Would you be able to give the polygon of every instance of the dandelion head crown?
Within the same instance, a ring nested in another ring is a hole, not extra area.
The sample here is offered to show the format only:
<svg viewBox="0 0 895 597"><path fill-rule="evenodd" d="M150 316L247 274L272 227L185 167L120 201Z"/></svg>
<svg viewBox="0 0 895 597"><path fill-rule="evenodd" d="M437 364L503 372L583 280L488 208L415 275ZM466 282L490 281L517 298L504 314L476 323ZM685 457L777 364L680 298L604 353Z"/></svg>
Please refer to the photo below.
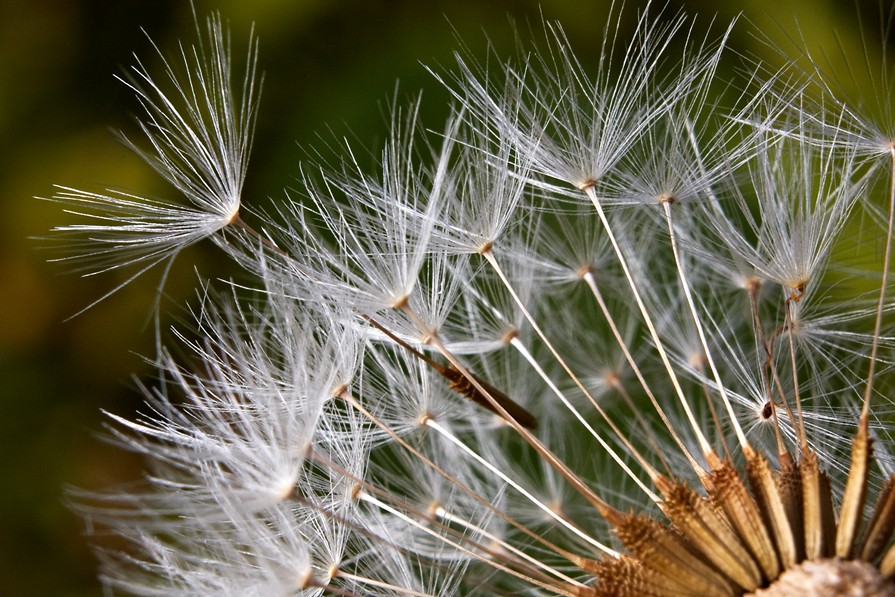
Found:
<svg viewBox="0 0 895 597"><path fill-rule="evenodd" d="M598 56L576 57L559 26L547 24L545 41L512 60L483 63L459 54L455 68L432 73L451 92L456 107L441 131L426 131L419 122L419 102L395 110L374 174L361 167L347 144L339 165L303 164L293 189L271 214L254 210L242 200L260 87L254 37L244 71L231 64L229 32L214 15L192 46L181 46L156 78L140 61L123 80L142 104L142 140L124 140L179 193L172 201L62 187L52 198L82 219L57 229L71 251L64 257L95 273L125 267L126 281L174 258L189 244L209 239L256 280L252 291L232 284L228 293L205 286L191 335L178 336L192 358L177 358L160 346L157 383L143 388L148 412L135 421L110 414L115 441L147 457L146 484L126 491L76 492L74 502L85 517L125 538L130 549L101 552L103 580L110 588L132 594L337 595L556 594L561 595L835 595L895 595L895 479L891 451L892 290L888 274L895 213L895 139L811 68L774 71L752 62L746 83L727 84L718 74L733 26L707 28L682 14L646 8L628 37L609 22Z"/></svg>

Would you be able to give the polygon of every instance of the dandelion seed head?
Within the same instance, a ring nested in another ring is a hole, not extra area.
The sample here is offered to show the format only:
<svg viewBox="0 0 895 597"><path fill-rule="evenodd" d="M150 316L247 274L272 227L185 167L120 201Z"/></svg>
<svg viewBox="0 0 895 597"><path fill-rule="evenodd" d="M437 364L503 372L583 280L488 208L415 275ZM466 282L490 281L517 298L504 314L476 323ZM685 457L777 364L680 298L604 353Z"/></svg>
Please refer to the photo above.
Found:
<svg viewBox="0 0 895 597"><path fill-rule="evenodd" d="M464 55L450 75L436 75L459 103L438 133L421 125L419 100L392 112L388 136L370 174L348 142L338 165L303 164L295 187L271 215L243 209L241 196L254 116L256 43L252 42L240 100L231 88L229 43L217 18L209 22L208 39L165 64L165 89L138 63L129 85L147 112L142 128L151 148L135 150L186 197L185 206L63 189L60 198L99 212L100 224L66 228L98 244L88 259L148 266L209 235L255 282L228 284L229 294L202 292L191 332L173 333L186 356L160 351L157 382L143 389L148 411L135 420L110 414L112 439L147 458L149 470L140 490L80 495L82 511L132 544L135 551L105 557L106 585L136 594L393 594L732 595L774 593L812 565L833 576L866 564L880 578L895 573L890 381L894 348L888 266L874 272L874 291L842 298L835 293L837 281L867 273L836 270L855 215L870 214L859 239L884 244L888 264L895 213L895 182L887 210L871 198L895 164L871 164L856 114L842 99L823 110L805 98L810 81L751 64L748 83L728 85L718 72L733 28L700 30L695 19L648 5L626 36L614 11L596 56L579 59L559 25L546 24L546 41L489 68ZM716 84L741 90L728 106L715 101Z"/></svg>

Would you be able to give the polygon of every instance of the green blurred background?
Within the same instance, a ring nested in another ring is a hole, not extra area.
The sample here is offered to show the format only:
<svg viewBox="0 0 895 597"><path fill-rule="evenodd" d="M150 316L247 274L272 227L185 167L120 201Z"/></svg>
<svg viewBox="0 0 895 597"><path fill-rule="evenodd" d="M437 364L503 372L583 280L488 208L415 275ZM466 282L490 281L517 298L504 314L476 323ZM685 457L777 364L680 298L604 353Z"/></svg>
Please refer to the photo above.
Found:
<svg viewBox="0 0 895 597"><path fill-rule="evenodd" d="M100 409L131 416L141 403L131 374L146 378L152 372L139 355L152 355L151 312L160 272L152 272L73 320L65 320L121 281L115 274L86 279L67 273L67 265L45 262L54 255L51 242L32 239L69 220L58 205L31 198L52 196L54 183L96 191L108 186L164 197L173 196L154 174L112 136L112 128L134 132L135 100L113 76L131 63L135 50L150 66L159 62L139 29L143 27L165 52L175 49L177 39L194 40L191 7L184 1L0 0L0 284L3 302L0 317L0 595L98 595L94 557L82 524L64 505L65 486L99 489L139 478L142 463L98 439L104 422ZM541 18L561 21L584 63L594 57L609 2L564 0L340 0L196 0L199 16L218 9L231 24L235 51L242 52L252 21L261 40L260 68L266 73L256 140L244 196L249 204L282 196L307 148L320 147L333 136L352 135L374 148L385 132L386 107L400 80L399 94L406 98L423 88L426 123L439 129L448 97L421 65L451 64L457 35L482 57L486 33L502 55L511 56L513 43L510 19L537 28ZM774 56L754 35L755 28L779 40L796 33L795 16L813 47L837 56L836 29L847 52L861 52L855 25L858 10L870 30L878 32L879 5L830 0L722 2L704 0L669 3L709 18L715 11L723 23L741 11L752 23L739 26L730 45L763 56ZM162 308L168 325L184 315L184 304L193 297L197 277L229 276L233 272L212 248L203 245L180 257L165 287Z"/></svg>

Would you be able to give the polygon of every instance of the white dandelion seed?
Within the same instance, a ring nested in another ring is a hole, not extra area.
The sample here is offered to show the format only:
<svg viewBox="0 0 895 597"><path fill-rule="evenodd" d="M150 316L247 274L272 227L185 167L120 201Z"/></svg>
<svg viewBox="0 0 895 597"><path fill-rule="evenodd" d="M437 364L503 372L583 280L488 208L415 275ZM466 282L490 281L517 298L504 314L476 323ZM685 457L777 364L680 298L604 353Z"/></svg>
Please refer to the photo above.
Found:
<svg viewBox="0 0 895 597"><path fill-rule="evenodd" d="M251 148L260 84L257 67L258 40L250 35L248 56L241 82L234 80L230 36L218 15L208 18L204 39L197 23L198 43L190 47L181 46L177 58L169 60L155 47L164 67L164 80L154 77L140 59L121 80L134 92L144 112L137 120L148 148L121 133L124 142L180 193L181 200L148 198L122 191L93 192L60 186L51 200L67 205L66 211L87 221L56 227L56 238L72 253L58 260L76 263L88 276L134 265L138 269L108 294L111 294L151 268L176 256L182 249L212 235L231 224L238 223L243 186Z"/></svg>

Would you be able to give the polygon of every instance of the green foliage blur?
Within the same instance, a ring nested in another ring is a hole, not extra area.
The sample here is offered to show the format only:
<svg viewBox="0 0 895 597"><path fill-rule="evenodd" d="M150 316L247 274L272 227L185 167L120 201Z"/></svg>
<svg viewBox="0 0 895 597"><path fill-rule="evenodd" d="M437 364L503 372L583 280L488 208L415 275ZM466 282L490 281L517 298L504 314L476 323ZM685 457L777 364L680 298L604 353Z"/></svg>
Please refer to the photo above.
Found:
<svg viewBox="0 0 895 597"><path fill-rule="evenodd" d="M90 543L103 543L103 537L87 539L83 523L65 507L65 486L98 489L133 482L141 476L142 462L101 440L103 409L130 417L141 407L134 375L146 380L153 372L142 355L153 356L153 313L161 271L152 272L81 315L67 319L123 281L122 273L79 279L65 263L46 263L65 254L51 241L33 239L72 219L58 205L31 198L52 196L54 183L98 191L110 186L146 195L173 198L171 190L115 138L111 130L138 133L130 115L139 108L129 91L113 77L132 64L135 51L155 73L159 62L141 26L164 52L176 52L177 40L195 40L191 3L181 0L1 0L0 7L0 283L0 561L0 595L93 595L101 593ZM422 65L450 67L458 37L479 57L485 57L486 36L504 57L514 54L512 19L520 32L541 31L540 20L560 20L583 63L596 54L609 1L565 0L195 0L200 18L217 9L231 25L235 57L242 55L252 22L261 41L260 68L266 75L244 202L257 207L279 199L293 182L303 158L318 151L326 159L333 140L347 136L374 150L382 139L393 97L404 103L422 89L424 121L437 130L447 114L448 97ZM680 9L725 23L741 12L743 16L730 45L779 65L782 58L755 35L757 30L790 50L801 33L844 74L840 49L860 61L862 49L856 26L858 10L872 40L878 40L880 5L827 0L754 0L737 3L681 0L668 4L670 14ZM200 279L238 276L210 244L185 251L172 269L160 299L163 329L189 318L186 308ZM633 17L636 1L628 1L627 17Z"/></svg>

